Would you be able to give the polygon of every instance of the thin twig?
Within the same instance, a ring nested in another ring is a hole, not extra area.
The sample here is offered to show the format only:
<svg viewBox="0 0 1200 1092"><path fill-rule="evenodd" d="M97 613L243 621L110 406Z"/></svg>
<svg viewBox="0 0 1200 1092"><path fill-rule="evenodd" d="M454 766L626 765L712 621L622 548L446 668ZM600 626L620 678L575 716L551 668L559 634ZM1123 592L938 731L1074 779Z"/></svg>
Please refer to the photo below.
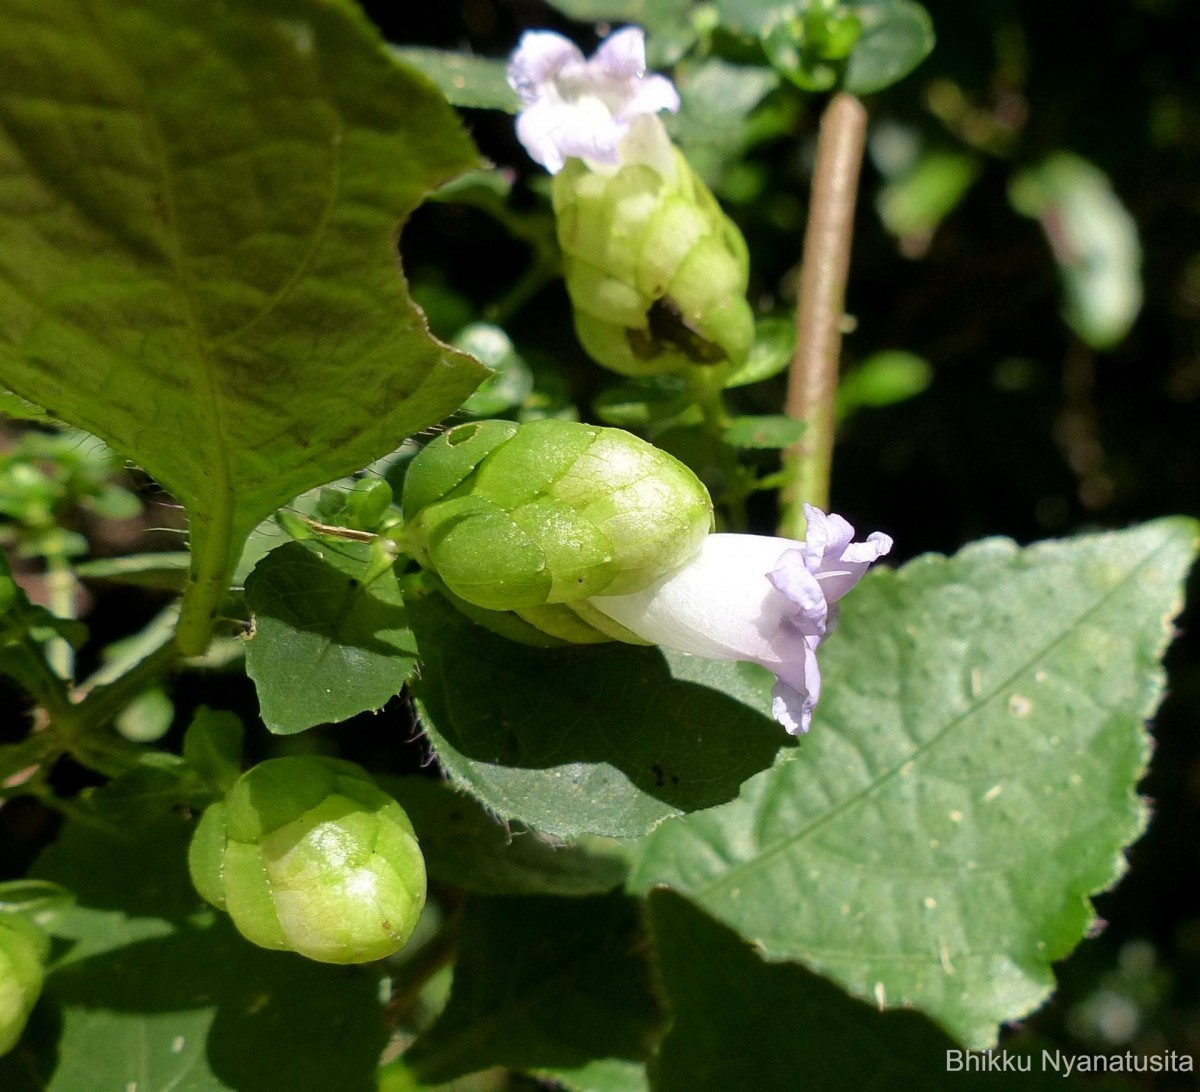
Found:
<svg viewBox="0 0 1200 1092"><path fill-rule="evenodd" d="M796 323L797 347L790 370L786 412L807 425L804 435L785 455L789 483L784 490L780 534L790 538L805 537L804 502L827 509L835 423L835 400L856 197L865 141L867 114L860 100L843 91L831 99L821 120L808 224L805 237Z"/></svg>

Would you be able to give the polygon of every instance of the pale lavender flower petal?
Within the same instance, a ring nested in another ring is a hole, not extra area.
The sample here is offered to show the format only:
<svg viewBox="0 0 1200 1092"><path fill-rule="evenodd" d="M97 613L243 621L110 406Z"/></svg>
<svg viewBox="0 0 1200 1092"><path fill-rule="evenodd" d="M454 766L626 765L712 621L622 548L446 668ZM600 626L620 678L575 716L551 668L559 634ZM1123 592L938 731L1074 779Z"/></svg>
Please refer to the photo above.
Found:
<svg viewBox="0 0 1200 1092"><path fill-rule="evenodd" d="M798 685L780 675L772 690L772 716L792 735L807 733L810 727L814 710L820 696L821 678L816 652L817 637L809 641L809 649L802 661L803 680ZM789 679L793 677L789 671Z"/></svg>
<svg viewBox="0 0 1200 1092"><path fill-rule="evenodd" d="M587 157L600 162L616 163L617 159L616 146L622 134L609 115L602 113L594 118L590 127L580 127L578 122L581 112L580 106L540 101L521 113L517 121L518 138L533 159L541 163L553 174L562 169L568 156Z"/></svg>
<svg viewBox="0 0 1200 1092"><path fill-rule="evenodd" d="M676 114L680 108L680 99L677 91L672 82L664 76L653 74L640 80L631 95L617 113L618 120L628 121L637 116L655 114L663 110Z"/></svg>
<svg viewBox="0 0 1200 1092"><path fill-rule="evenodd" d="M542 86L556 78L563 69L573 65L583 67L586 63L582 53L574 43L557 33L545 31L531 31L523 34L516 50L511 56L507 71L507 81L527 105L537 102L542 94Z"/></svg>
<svg viewBox="0 0 1200 1092"><path fill-rule="evenodd" d="M713 659L755 660L769 667L802 652L805 645L799 627L783 625L795 614L796 606L772 587L766 576L784 550L794 545L790 540L744 535L710 534L690 563L646 588L628 595L591 597L590 604L649 642Z"/></svg>
<svg viewBox="0 0 1200 1092"><path fill-rule="evenodd" d="M880 532L873 532L864 543L853 543L854 529L844 518L833 514L829 515L810 505L805 505L804 509L808 527L803 548L806 567L821 581L827 602L834 603L851 589L865 573L870 564L890 552L893 543L889 536Z"/></svg>
<svg viewBox="0 0 1200 1092"><path fill-rule="evenodd" d="M639 78L644 75L646 68L645 39L641 27L629 26L608 36L598 47L589 62L589 68L623 78Z"/></svg>
<svg viewBox="0 0 1200 1092"><path fill-rule="evenodd" d="M788 618L791 625L799 632L806 636L824 636L828 611L828 604L822 584L807 567L803 550L793 548L785 551L777 560L773 569L766 574L767 579L795 608Z"/></svg>
<svg viewBox="0 0 1200 1092"><path fill-rule="evenodd" d="M570 41L552 32L528 32L523 35L508 67L508 81L526 105L517 120L517 136L532 158L556 174L568 158L577 157L597 165L614 166L621 162L620 145L638 118L652 117L662 110L678 111L680 103L676 90L664 76L646 75L644 35L640 28L630 26L608 37L588 61Z"/></svg>

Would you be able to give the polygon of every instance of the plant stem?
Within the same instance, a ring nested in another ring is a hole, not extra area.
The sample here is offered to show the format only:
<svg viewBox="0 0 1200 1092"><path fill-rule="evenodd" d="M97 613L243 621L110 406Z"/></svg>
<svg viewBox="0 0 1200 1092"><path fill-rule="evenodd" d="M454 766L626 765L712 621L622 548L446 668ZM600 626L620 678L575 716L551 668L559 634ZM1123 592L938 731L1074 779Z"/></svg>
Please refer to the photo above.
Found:
<svg viewBox="0 0 1200 1092"><path fill-rule="evenodd" d="M69 563L66 558L56 554L47 558L47 575L46 580L52 613L62 619L74 619L76 615L75 608L75 579ZM47 644L47 659L53 669L60 677L69 682L74 676L74 651L68 641L62 638L53 638Z"/></svg>
<svg viewBox="0 0 1200 1092"><path fill-rule="evenodd" d="M802 438L784 454L788 481L783 492L780 534L797 540L805 536L804 502L827 509L835 425L835 402L845 300L858 182L865 144L867 113L860 100L843 91L833 96L824 112L820 126L808 224L806 230L796 319L797 347L790 369L786 413L808 425Z"/></svg>
<svg viewBox="0 0 1200 1092"><path fill-rule="evenodd" d="M214 488L216 499L212 511L189 511L190 527L189 535L191 558L188 578L181 601L175 641L185 656L201 656L210 643L222 600L227 591L232 568L253 524L246 528L234 526L235 515L232 485L228 486L228 467L214 466L218 484Z"/></svg>
<svg viewBox="0 0 1200 1092"><path fill-rule="evenodd" d="M62 745L81 764L111 777L117 776L134 765L141 749L118 736L104 731L109 723L133 698L168 673L179 657L178 647L169 640L110 683L98 685L73 704L50 712L50 727Z"/></svg>
<svg viewBox="0 0 1200 1092"><path fill-rule="evenodd" d="M179 650L173 642L166 642L149 654L112 682L99 685L85 694L72 708L72 717L86 730L105 724L143 691L169 673L179 656Z"/></svg>
<svg viewBox="0 0 1200 1092"><path fill-rule="evenodd" d="M705 431L713 438L720 471L724 479L719 500L728 518L728 529L743 532L747 529L748 521L745 502L750 490L747 485L747 475L740 464L735 450L723 442L723 435L730 422L723 392L725 379L728 374L728 367L695 367L690 369L689 386L692 395L703 414ZM718 530L726 529L718 522Z"/></svg>
<svg viewBox="0 0 1200 1092"><path fill-rule="evenodd" d="M397 969L393 977L393 993L387 1007L387 1020L392 1027L399 1027L410 1020L423 989L438 972L457 958L462 926L462 911L460 906L454 906L439 931Z"/></svg>

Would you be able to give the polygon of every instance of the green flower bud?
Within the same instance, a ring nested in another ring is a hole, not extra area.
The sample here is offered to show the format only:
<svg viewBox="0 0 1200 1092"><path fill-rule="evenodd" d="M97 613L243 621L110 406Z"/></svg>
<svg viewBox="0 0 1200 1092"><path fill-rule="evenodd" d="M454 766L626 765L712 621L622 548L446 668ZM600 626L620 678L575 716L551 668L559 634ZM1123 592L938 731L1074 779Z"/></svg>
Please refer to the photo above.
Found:
<svg viewBox="0 0 1200 1092"><path fill-rule="evenodd" d="M317 757L289 757L264 761L240 777L224 800L209 807L198 824L189 851L189 867L196 890L209 902L228 913L241 934L261 947L294 951L324 963L359 963L390 956L409 939L423 908L426 889L425 865L411 824L402 808L352 763Z"/></svg>
<svg viewBox="0 0 1200 1092"><path fill-rule="evenodd" d="M641 589L690 560L712 526L712 503L703 485L684 463L624 431L556 419L544 419L520 425L505 421L487 421L459 426L439 436L412 461L404 485L405 545L425 568L432 570L455 595L475 606L497 611L517 611L532 624L555 633L538 619L565 618L565 612L540 609L558 604L577 604L591 596L623 594Z"/></svg>
<svg viewBox="0 0 1200 1092"><path fill-rule="evenodd" d="M43 961L48 951L48 939L24 918L14 914L8 914L0 918L0 1057L15 1047L23 1032L27 1020L41 992L44 976Z"/></svg>
<svg viewBox="0 0 1200 1092"><path fill-rule="evenodd" d="M641 158L632 156L612 174L591 170L582 159L570 159L554 179L552 192L567 288L571 297L577 334L586 351L600 364L624 375L641 376L679 370L692 365L741 364L754 341L753 314L745 298L748 278L748 255L743 237L684 158L664 137Z"/></svg>

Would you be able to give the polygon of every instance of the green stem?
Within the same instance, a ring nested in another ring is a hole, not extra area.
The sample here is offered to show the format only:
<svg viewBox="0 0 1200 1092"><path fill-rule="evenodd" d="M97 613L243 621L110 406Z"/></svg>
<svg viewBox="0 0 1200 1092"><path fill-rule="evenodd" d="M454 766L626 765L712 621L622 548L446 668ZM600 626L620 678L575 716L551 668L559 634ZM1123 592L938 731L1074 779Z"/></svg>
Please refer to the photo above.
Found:
<svg viewBox="0 0 1200 1092"><path fill-rule="evenodd" d="M801 540L807 532L803 509L805 502L827 510L835 424L835 402L845 300L858 182L865 144L867 113L860 101L844 91L833 96L825 110L820 126L808 224L805 237L796 320L797 349L790 369L786 412L807 425L804 435L784 456L789 480L783 492L780 535Z"/></svg>
<svg viewBox="0 0 1200 1092"><path fill-rule="evenodd" d="M19 649L23 671L16 676L21 684L52 719L56 716L72 708L66 681L53 670L45 657L45 650L26 633L20 638Z"/></svg>
<svg viewBox="0 0 1200 1092"><path fill-rule="evenodd" d="M168 642L156 649L111 683L99 685L87 692L71 709L71 716L75 724L86 730L105 724L148 687L168 674L181 654L175 644Z"/></svg>
<svg viewBox="0 0 1200 1092"><path fill-rule="evenodd" d="M410 1021L423 989L438 972L457 958L462 926L462 907L453 907L441 927L420 949L396 969L393 975L392 995L387 1007L387 1020L392 1027L400 1027Z"/></svg>
<svg viewBox="0 0 1200 1092"><path fill-rule="evenodd" d="M720 500L726 511L730 528L737 531L745 531L748 521L745 502L753 488L750 477L740 463L736 451L723 441L723 435L731 420L724 400L724 381L728 374L728 367L694 367L689 377L690 391L703 416L705 431L714 439L724 484Z"/></svg>
<svg viewBox="0 0 1200 1092"><path fill-rule="evenodd" d="M217 488L213 490L219 501L211 512L189 511L191 563L188 579L181 601L176 637L180 651L187 656L200 656L207 650L217 620L220 604L228 589L231 569L250 529L235 528L232 488ZM227 473L222 473L222 479L227 481Z"/></svg>
<svg viewBox="0 0 1200 1092"><path fill-rule="evenodd" d="M47 559L47 585L50 609L58 618L75 619L75 579L68 561L64 557L56 555ZM51 667L64 680L72 680L74 673L74 652L69 642L62 638L53 638L46 645L46 657Z"/></svg>
<svg viewBox="0 0 1200 1092"><path fill-rule="evenodd" d="M538 252L534 262L501 297L486 308L483 317L488 322L503 326L517 313L548 283L557 275L559 268L558 254L555 250Z"/></svg>
<svg viewBox="0 0 1200 1092"><path fill-rule="evenodd" d="M179 650L173 642L168 642L144 658L113 682L97 686L73 704L50 712L50 727L64 748L82 765L114 778L136 765L142 749L105 730L110 721L138 695L169 672L179 657Z"/></svg>

